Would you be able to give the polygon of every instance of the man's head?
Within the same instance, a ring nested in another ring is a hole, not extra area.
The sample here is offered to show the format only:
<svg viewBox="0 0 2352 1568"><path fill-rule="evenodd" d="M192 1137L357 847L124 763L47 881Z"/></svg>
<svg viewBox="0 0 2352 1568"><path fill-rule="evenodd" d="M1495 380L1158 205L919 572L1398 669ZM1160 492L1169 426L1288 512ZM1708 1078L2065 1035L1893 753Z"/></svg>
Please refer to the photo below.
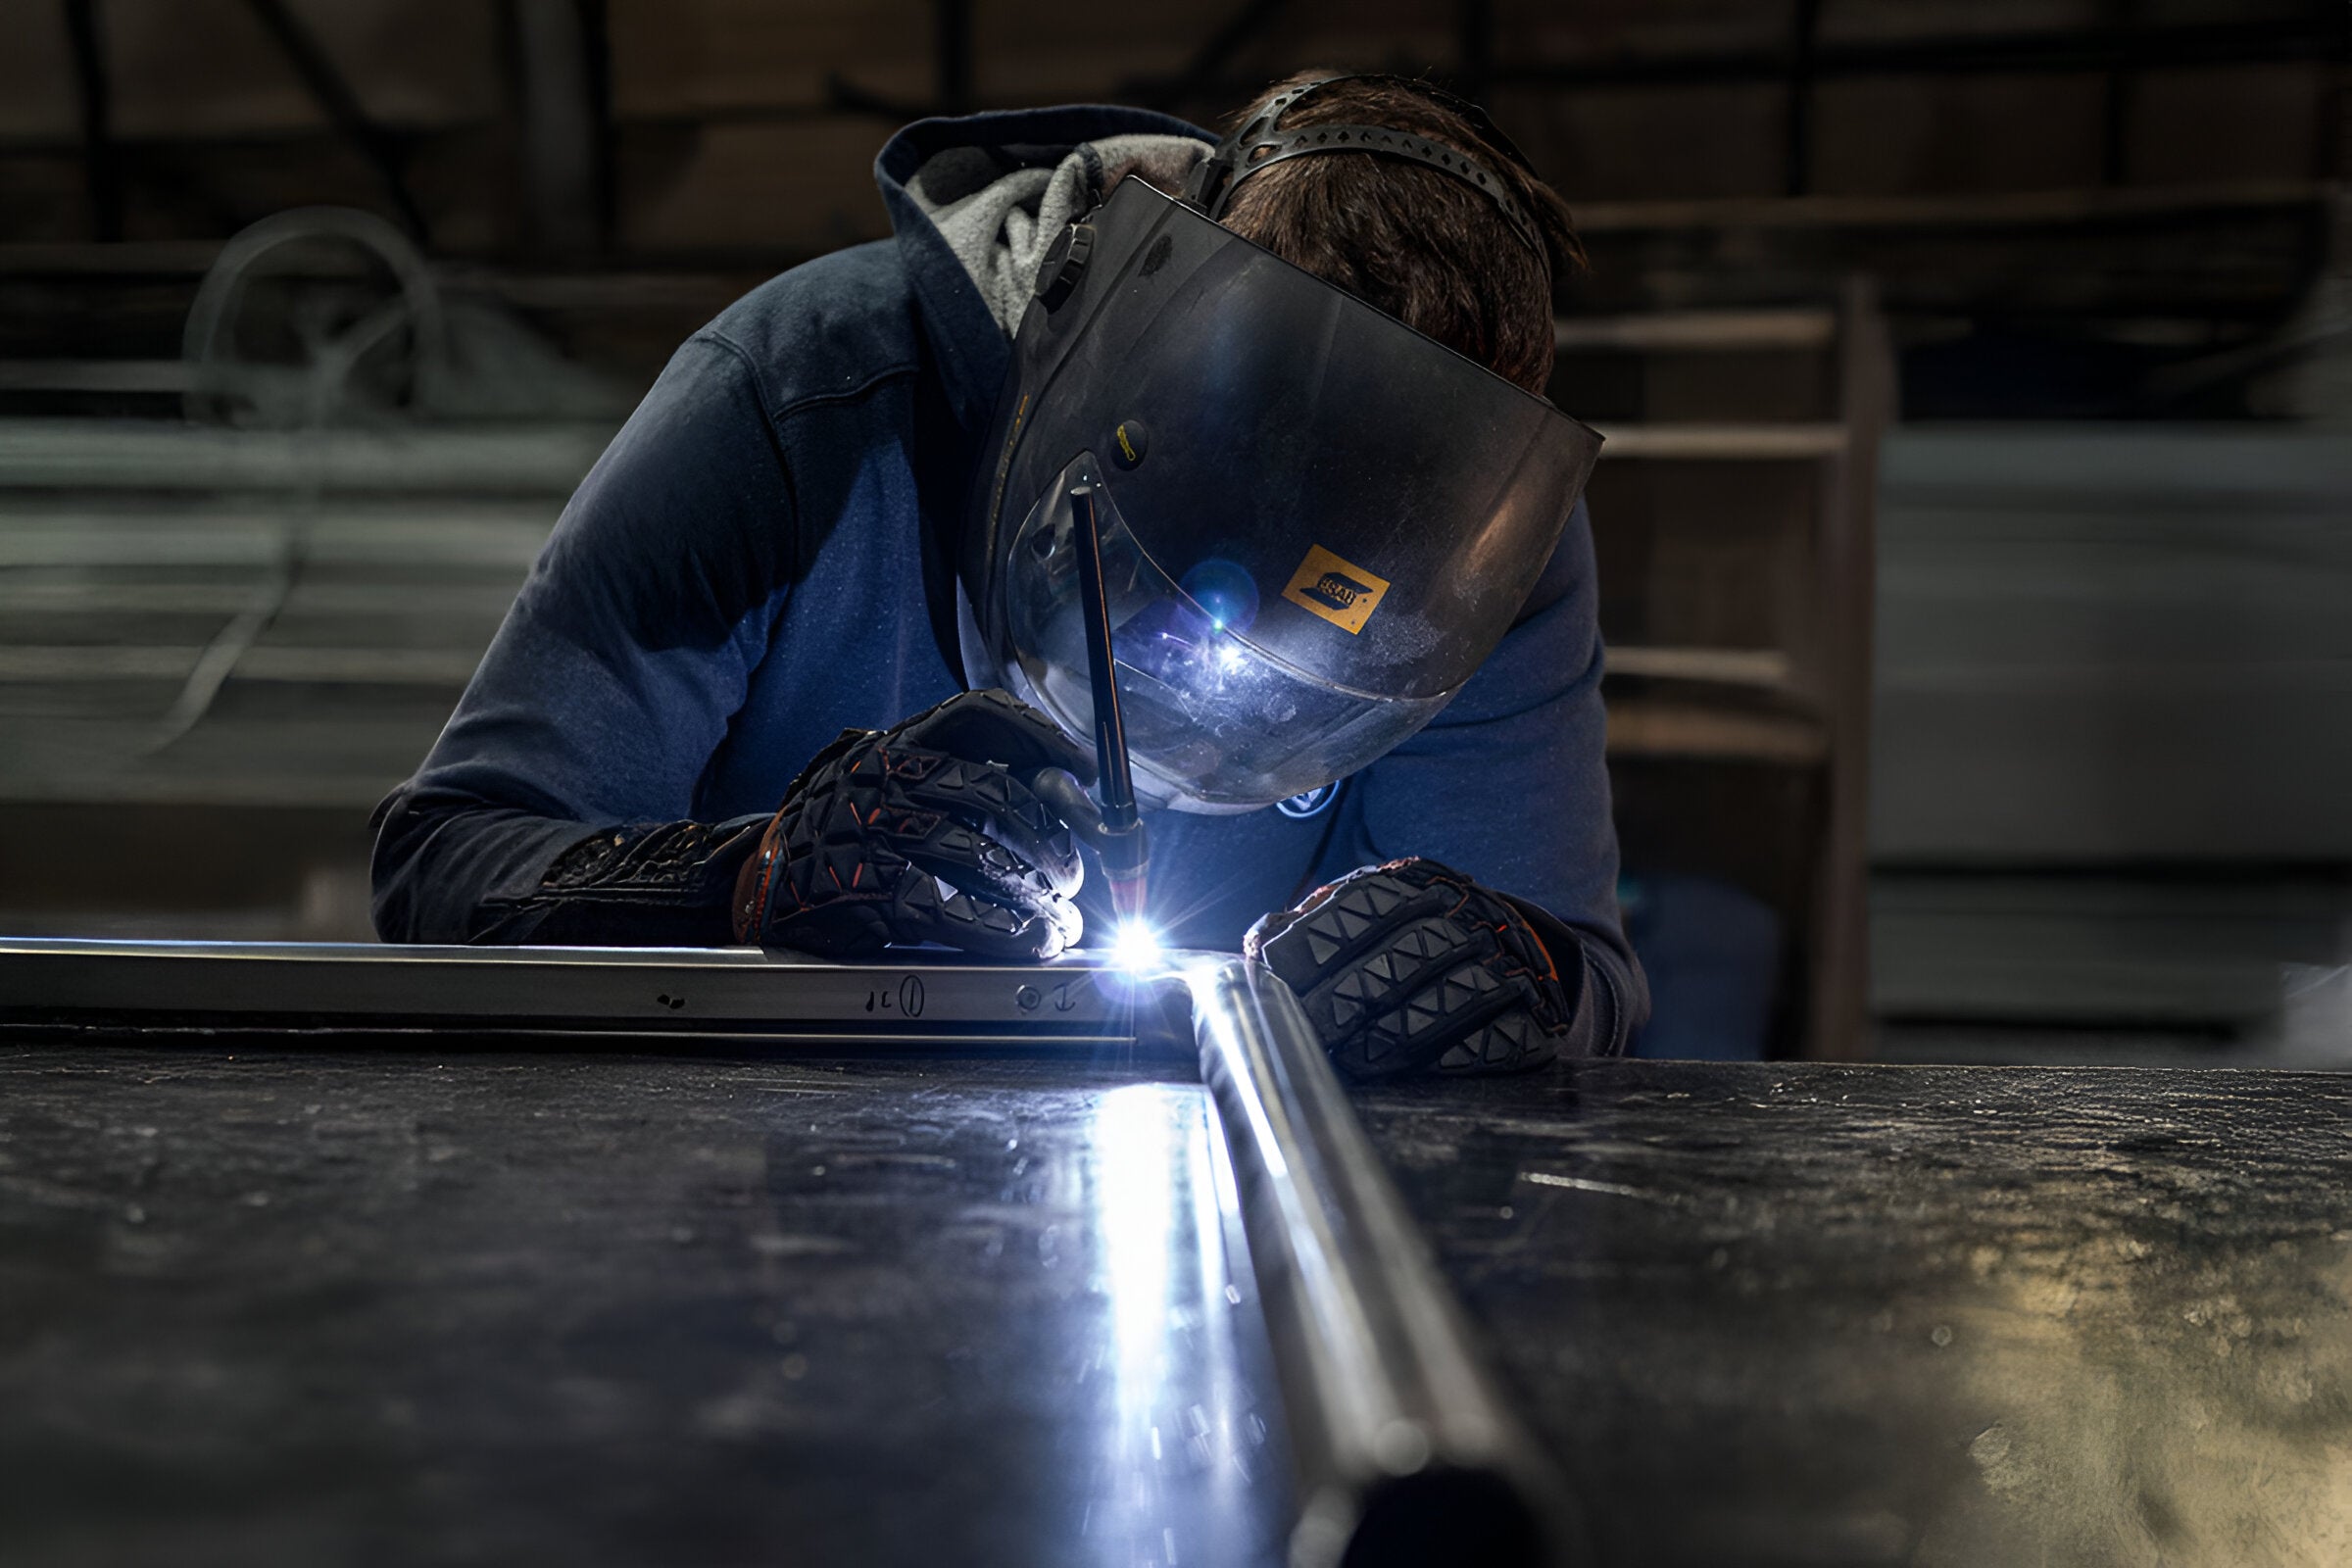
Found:
<svg viewBox="0 0 2352 1568"><path fill-rule="evenodd" d="M1544 242L1542 257L1520 240L1492 202L1458 177L1393 157L1326 156L1290 159L1239 182L1221 219L1228 227L1534 392L1543 393L1553 362L1553 287L1585 263L1565 202L1442 96L1391 76L1332 79L1281 116L1273 129L1287 130L1329 124L1372 125L1404 131L1461 152L1504 183ZM1276 83L1233 119L1235 128L1248 125L1278 96L1330 75L1310 71Z"/></svg>
<svg viewBox="0 0 2352 1568"><path fill-rule="evenodd" d="M1577 254L1563 216L1477 111L1409 83L1313 77L1270 101L1173 192L1130 178L1061 236L1041 269L977 482L959 571L974 615L965 660L974 686L1004 686L1078 737L1092 732L1085 606L1108 612L1136 790L1148 802L1210 813L1253 809L1349 774L1408 737L1448 702L1508 628L1562 535L1600 442L1542 397L1551 355L1550 276ZM1084 590L1072 491L1084 486L1099 527L1102 588Z"/></svg>

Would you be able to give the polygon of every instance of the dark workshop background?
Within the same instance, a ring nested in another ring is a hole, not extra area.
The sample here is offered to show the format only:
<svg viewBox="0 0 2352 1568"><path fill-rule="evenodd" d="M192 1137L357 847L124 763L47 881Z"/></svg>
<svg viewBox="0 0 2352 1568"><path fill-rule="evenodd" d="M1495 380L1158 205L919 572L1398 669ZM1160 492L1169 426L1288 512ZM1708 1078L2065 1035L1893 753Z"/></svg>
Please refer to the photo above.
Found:
<svg viewBox="0 0 2352 1568"><path fill-rule="evenodd" d="M2352 262L2344 0L1219 0L1203 6L1072 7L1028 0L0 0L0 928L15 933L366 940L367 813L426 749L569 489L678 340L755 281L800 260L887 232L870 161L897 124L926 114L1090 99L1154 105L1208 121L1305 64L1425 72L1480 96L1576 209L1594 266L1561 293L1559 402L1612 437L1593 488L1628 906L1684 1040L1752 1032L1777 1052L1921 1059L2352 1061Z"/></svg>

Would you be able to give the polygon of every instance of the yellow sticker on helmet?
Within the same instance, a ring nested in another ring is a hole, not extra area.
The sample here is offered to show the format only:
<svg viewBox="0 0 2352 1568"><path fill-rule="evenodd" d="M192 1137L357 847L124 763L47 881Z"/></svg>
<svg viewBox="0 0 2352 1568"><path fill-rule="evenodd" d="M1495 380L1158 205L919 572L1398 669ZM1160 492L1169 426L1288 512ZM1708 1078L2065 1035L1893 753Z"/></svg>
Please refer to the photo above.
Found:
<svg viewBox="0 0 2352 1568"><path fill-rule="evenodd" d="M1311 548L1284 590L1282 597L1352 635L1360 632L1390 587L1390 581L1357 566L1318 545Z"/></svg>

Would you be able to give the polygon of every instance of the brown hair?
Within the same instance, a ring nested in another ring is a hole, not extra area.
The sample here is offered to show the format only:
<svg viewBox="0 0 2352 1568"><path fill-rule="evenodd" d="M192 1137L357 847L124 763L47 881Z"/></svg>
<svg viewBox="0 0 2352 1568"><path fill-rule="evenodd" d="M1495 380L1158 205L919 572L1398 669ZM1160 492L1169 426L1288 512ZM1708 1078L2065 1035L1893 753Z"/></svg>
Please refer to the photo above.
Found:
<svg viewBox="0 0 2352 1568"><path fill-rule="evenodd" d="M1544 237L1548 266L1517 236L1486 196L1440 171L1385 157L1348 154L1294 158L1239 182L1223 218L1225 225L1532 391L1543 393L1553 364L1553 277L1584 269L1585 257L1563 199L1479 134L1467 119L1435 98L1394 79L1342 79L1318 90L1282 117L1281 129L1339 122L1368 124L1408 131L1465 153L1503 180ZM1274 84L1232 120L1235 127L1248 123L1274 95L1330 74L1308 71Z"/></svg>

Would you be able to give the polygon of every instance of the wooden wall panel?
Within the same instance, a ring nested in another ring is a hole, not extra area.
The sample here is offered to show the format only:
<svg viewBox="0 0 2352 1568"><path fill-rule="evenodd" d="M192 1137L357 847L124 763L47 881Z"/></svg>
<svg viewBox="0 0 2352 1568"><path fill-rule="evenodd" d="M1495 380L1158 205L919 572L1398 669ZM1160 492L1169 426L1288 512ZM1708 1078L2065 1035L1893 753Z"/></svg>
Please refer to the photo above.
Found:
<svg viewBox="0 0 2352 1568"><path fill-rule="evenodd" d="M622 142L620 245L636 251L760 249L804 255L888 234L888 222L870 172L874 158L895 127L869 117L710 125L678 137L634 137Z"/></svg>
<svg viewBox="0 0 2352 1568"><path fill-rule="evenodd" d="M113 81L116 134L135 138L235 135L323 126L324 119L248 8L237 0L117 0L103 8L108 63Z"/></svg>
<svg viewBox="0 0 2352 1568"><path fill-rule="evenodd" d="M2113 0L1823 0L1819 30L1823 40L1845 43L1884 42L1922 38L1984 36L2098 26L2112 21ZM2210 10L2230 0L2200 0Z"/></svg>
<svg viewBox="0 0 2352 1568"><path fill-rule="evenodd" d="M1062 10L1040 6L995 5L979 7L974 19L977 86L985 100L994 103L1043 103L1102 100L1120 82L1142 78L1171 78L1180 73L1222 18L1217 12L1186 8L1091 7ZM1271 74L1294 56L1288 50L1248 48L1232 74L1248 80Z"/></svg>
<svg viewBox="0 0 2352 1568"><path fill-rule="evenodd" d="M382 123L407 126L435 126L478 121L502 113L504 97L496 6L483 0L287 0L351 83L368 114Z"/></svg>
<svg viewBox="0 0 2352 1568"><path fill-rule="evenodd" d="M2199 183L2261 178L2313 164L2325 104L2323 75L2308 65L2288 64L2151 72L2137 79L2132 89L2131 124L2132 142L2126 176L2134 184Z"/></svg>
<svg viewBox="0 0 2352 1568"><path fill-rule="evenodd" d="M826 73L839 72L869 91L911 100L927 97L933 84L933 5L921 0L612 0L610 16L616 113L623 118L691 116L753 106L817 107L824 102Z"/></svg>
<svg viewBox="0 0 2352 1568"><path fill-rule="evenodd" d="M321 127L325 121L292 68L241 0L109 0L102 10L115 93L117 134L128 137L245 135ZM391 125L436 126L479 119L499 109L498 61L493 7L463 0L293 0L291 5L372 116Z"/></svg>
<svg viewBox="0 0 2352 1568"><path fill-rule="evenodd" d="M1807 570L1812 545L1810 530L1789 526L1788 519L1809 517L1819 506L1819 478L1804 465L1663 465L1650 481L1650 577L1644 619L1646 640L1666 646L1745 649L1801 647L1811 633L1810 617L1818 612Z"/></svg>
<svg viewBox="0 0 2352 1568"><path fill-rule="evenodd" d="M1698 86L1638 89L1580 89L1562 93L1519 87L1494 93L1494 112L1540 170L1575 203L1642 199L1698 199L1780 194L1783 185L1786 96L1779 88L1764 86Z"/></svg>
<svg viewBox="0 0 2352 1568"><path fill-rule="evenodd" d="M246 7L232 0L120 0L104 11L106 54L114 97L114 131L120 136L146 138L237 134L319 125L325 122Z"/></svg>
<svg viewBox="0 0 2352 1568"><path fill-rule="evenodd" d="M74 87L73 63L61 7L54 4L22 7L9 19L7 48L0 48L0 137L71 139L78 135L79 110Z"/></svg>
<svg viewBox="0 0 2352 1568"><path fill-rule="evenodd" d="M1753 0L1583 0L1567 6L1556 0L1500 0L1494 6L1497 59L1517 64L1621 54L1667 54L1694 50L1778 49L1787 44L1791 13L1787 4L1759 5Z"/></svg>
<svg viewBox="0 0 2352 1568"><path fill-rule="evenodd" d="M2088 74L2022 76L1875 77L1823 82L1816 90L1812 187L1820 194L1879 195L2080 188L2102 183L2103 77Z"/></svg>
<svg viewBox="0 0 2352 1568"><path fill-rule="evenodd" d="M0 243L71 242L86 237L90 229L84 175L78 160L66 156L0 160Z"/></svg>
<svg viewBox="0 0 2352 1568"><path fill-rule="evenodd" d="M1418 69L1454 60L1459 32L1459 6L1446 0L1356 0L1347 5L1294 4L1264 41L1244 56L1245 75L1266 80L1311 67L1356 70Z"/></svg>

